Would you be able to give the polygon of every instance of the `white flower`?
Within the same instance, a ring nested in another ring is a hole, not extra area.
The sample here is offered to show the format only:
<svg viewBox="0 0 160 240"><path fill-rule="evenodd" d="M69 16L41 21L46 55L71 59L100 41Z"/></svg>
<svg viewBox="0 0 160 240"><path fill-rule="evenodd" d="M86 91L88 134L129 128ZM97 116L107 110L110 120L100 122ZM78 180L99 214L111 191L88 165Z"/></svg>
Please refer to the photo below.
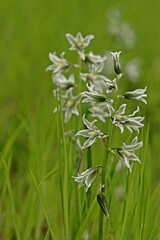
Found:
<svg viewBox="0 0 160 240"><path fill-rule="evenodd" d="M117 82L118 78L116 78L112 80L111 80L107 78L103 79L104 83L105 82L107 89L106 88L106 93L108 93L114 90L117 90L118 89Z"/></svg>
<svg viewBox="0 0 160 240"><path fill-rule="evenodd" d="M68 88L74 87L75 83L75 79L73 74L69 76L68 80L64 75L63 75L59 73L55 75L53 75L53 80L56 85L62 89L70 89Z"/></svg>
<svg viewBox="0 0 160 240"><path fill-rule="evenodd" d="M130 99L131 99L144 102L146 105L147 103L147 102L145 98L147 97L147 94L145 93L147 89L147 87L143 88L145 89L137 89L133 91L131 91L125 92L123 96L125 97L123 98Z"/></svg>
<svg viewBox="0 0 160 240"><path fill-rule="evenodd" d="M71 46L70 50L74 50L72 51L76 50L82 59L85 60L85 58L84 49L88 46L90 42L94 37L93 35L89 35L83 38L82 34L80 32L78 33L77 33L76 37L74 37L70 34L68 34L70 33L66 34L66 36L68 40L71 45Z"/></svg>
<svg viewBox="0 0 160 240"><path fill-rule="evenodd" d="M123 146L119 148L117 148L117 152L119 156L121 161L125 163L126 167L129 168L130 172L132 171L130 164L130 161L139 161L137 162L141 163L139 158L136 156L134 152L140 148L141 148L143 144L141 140L141 142L137 142L137 137L135 137L132 141L130 145L125 145L127 144L123 143Z"/></svg>
<svg viewBox="0 0 160 240"><path fill-rule="evenodd" d="M77 115L78 116L79 116L78 107L78 105L80 101L80 96L73 96L73 92L72 94L73 88L69 88L66 92L65 95L62 95L62 112L63 110L65 114L64 115L64 121L65 123L68 122L72 115L73 114ZM60 100L59 92L55 92L54 90L53 94L54 92L55 97L59 100ZM56 112L60 110L60 106L59 106L55 108L54 112Z"/></svg>
<svg viewBox="0 0 160 240"><path fill-rule="evenodd" d="M94 102L94 104L92 103L90 108L89 109L90 114L92 117L96 117L100 119L102 122L106 122L105 118L109 116L109 114L105 111L107 108L107 107L106 103L99 103L95 104Z"/></svg>
<svg viewBox="0 0 160 240"><path fill-rule="evenodd" d="M106 136L101 130L97 128L94 124L97 120L91 121L93 122L88 121L85 117L85 115L83 115L83 123L86 125L87 129L81 130L77 132L76 136L82 136L88 138L84 143L82 147L80 148L82 149L86 148L90 146L94 143L100 138L102 138L102 139L106 137Z"/></svg>
<svg viewBox="0 0 160 240"><path fill-rule="evenodd" d="M89 73L80 73L80 75L83 81L84 81L88 80L92 82L104 80L105 78L105 76L98 74L101 72L102 72L104 65L103 61L102 63L98 64L92 64L89 69Z"/></svg>
<svg viewBox="0 0 160 240"><path fill-rule="evenodd" d="M119 56L120 58L121 51L117 52L111 52L112 57L114 62L114 69L116 74L120 74L121 72L121 66L119 60Z"/></svg>
<svg viewBox="0 0 160 240"><path fill-rule="evenodd" d="M86 59L85 60L90 63L96 65L97 64L104 63L105 62L107 57L106 56L102 57L103 56L93 54L93 52L90 52L90 53L86 55Z"/></svg>
<svg viewBox="0 0 160 240"><path fill-rule="evenodd" d="M133 129L134 130L136 130L139 134L139 128L143 127L144 125L141 123L144 119L144 117L139 116L135 117L135 114L139 112L139 107L137 107L136 111L129 115L124 115L125 113L126 108L126 104L122 104L116 112L112 106L107 107L110 113L111 118L114 125L120 128L121 132L121 134L124 130L124 125L131 133Z"/></svg>
<svg viewBox="0 0 160 240"><path fill-rule="evenodd" d="M56 73L62 72L61 71L66 69L69 68L70 65L68 61L64 58L65 52L62 52L59 58L56 54L56 52L52 52L54 53L49 53L49 58L53 64L47 67L46 70L47 71L51 71L55 74Z"/></svg>
<svg viewBox="0 0 160 240"><path fill-rule="evenodd" d="M95 89L96 86L94 84L90 83L90 85L87 84L88 91L84 91L82 94L82 95L84 98L82 101L82 103L86 102L95 103L100 102L98 103L102 102L106 102L105 103L110 105L111 103L112 105L113 100L107 97L106 94L103 93L100 88Z"/></svg>
<svg viewBox="0 0 160 240"><path fill-rule="evenodd" d="M90 188L92 183L95 179L97 175L99 166L97 167L94 166L90 168L80 174L79 173L77 177L76 177L73 176L74 180L75 178L75 182L77 182L79 184L78 187L79 188L85 185L86 187L86 192L87 192L89 188Z"/></svg>

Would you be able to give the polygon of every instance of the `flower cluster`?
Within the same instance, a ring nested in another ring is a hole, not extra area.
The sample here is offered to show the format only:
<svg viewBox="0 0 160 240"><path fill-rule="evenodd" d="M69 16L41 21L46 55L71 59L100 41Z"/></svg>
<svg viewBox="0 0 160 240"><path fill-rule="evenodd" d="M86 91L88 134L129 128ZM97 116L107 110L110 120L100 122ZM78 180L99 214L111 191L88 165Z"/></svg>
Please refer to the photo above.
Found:
<svg viewBox="0 0 160 240"><path fill-rule="evenodd" d="M110 54L112 58L114 71L115 76L111 79L106 76L105 69L106 56L97 55L92 52L86 53L86 49L90 43L94 36L90 35L83 37L81 33L78 33L75 37L70 34L66 34L66 38L71 45L70 50L77 52L80 59L79 64L75 63L74 64L65 58L63 53L58 57L55 52L48 55L52 63L46 70L52 72L52 79L55 85L55 89L54 93L57 98L58 105L53 112L60 111L64 112L64 122L66 123L71 119L72 115L79 116L79 122L74 139L77 139L78 144L80 147L81 151L91 147L96 142L102 140L107 151L114 154L114 157L122 162L128 168L131 173L132 170L131 161L138 161L140 164L140 160L135 153L135 151L142 147L143 143L138 141L138 136L134 137L130 145L122 141L119 147L109 146L110 142L109 141L111 133L108 126L112 124L112 128L117 127L120 129L119 135L124 133L126 129L132 134L133 132L139 134L140 130L144 125L143 123L144 117L140 116L140 107L138 106L135 111L128 113L129 109L128 105L130 101L137 101L146 104L147 90L147 86L143 89L138 89L121 93L120 86L122 83L121 79L123 75L120 59L121 51L117 52L111 52ZM100 182L100 186L104 185L104 174L102 161L99 161L100 166L92 166L76 176L73 176L74 180L78 183L78 188L85 186L87 192L98 175L103 175L103 181ZM100 187L100 190L97 195L97 200L105 215L108 216L106 198L104 194L104 190ZM82 137L86 138L82 145L80 142ZM83 127L79 131L79 127L83 121ZM101 128L104 123L105 132ZM86 105L83 109L82 105ZM102 126L99 129L98 125ZM100 125L98 120L100 120Z"/></svg>

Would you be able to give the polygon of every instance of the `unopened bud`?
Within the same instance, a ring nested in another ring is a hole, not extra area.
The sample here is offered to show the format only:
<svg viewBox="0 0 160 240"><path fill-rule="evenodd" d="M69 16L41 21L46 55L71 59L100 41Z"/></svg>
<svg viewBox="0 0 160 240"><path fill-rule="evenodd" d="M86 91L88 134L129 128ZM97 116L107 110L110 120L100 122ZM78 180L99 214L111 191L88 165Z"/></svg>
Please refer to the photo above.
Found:
<svg viewBox="0 0 160 240"><path fill-rule="evenodd" d="M114 70L116 74L120 74L121 72L121 66L119 60L119 58L121 51L117 52L111 52L112 57L114 62Z"/></svg>
<svg viewBox="0 0 160 240"><path fill-rule="evenodd" d="M97 195L97 199L98 203L106 217L107 219L109 217L109 213L107 207L107 200L105 194L102 192L101 192Z"/></svg>

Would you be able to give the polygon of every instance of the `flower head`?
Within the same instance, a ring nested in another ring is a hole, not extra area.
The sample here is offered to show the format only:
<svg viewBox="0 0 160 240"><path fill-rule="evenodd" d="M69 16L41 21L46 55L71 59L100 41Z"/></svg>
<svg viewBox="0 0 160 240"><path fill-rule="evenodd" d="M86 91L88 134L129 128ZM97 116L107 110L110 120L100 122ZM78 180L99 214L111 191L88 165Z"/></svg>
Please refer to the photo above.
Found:
<svg viewBox="0 0 160 240"><path fill-rule="evenodd" d="M121 51L117 52L111 52L112 57L114 62L114 69L116 74L120 74L121 72L121 66L119 60L119 56L120 58Z"/></svg>
<svg viewBox="0 0 160 240"><path fill-rule="evenodd" d="M49 53L49 59L51 60L52 64L53 65L48 66L46 69L46 71L51 71L55 74L63 71L64 70L68 69L70 65L68 61L64 58L65 52L61 53L60 57L59 58L56 54L56 52L52 52L54 53Z"/></svg>
<svg viewBox="0 0 160 240"><path fill-rule="evenodd" d="M86 192L87 192L89 188L90 188L92 183L95 179L97 175L99 166L97 167L98 166L94 166L90 168L80 174L79 173L77 177L76 177L73 176L74 180L75 178L75 182L77 182L79 184L78 187L79 188L85 185L86 187Z"/></svg>
<svg viewBox="0 0 160 240"><path fill-rule="evenodd" d="M88 121L85 117L85 115L83 115L83 122L87 128L88 129L81 130L77 132L76 136L82 136L88 138L84 143L82 147L80 148L82 149L86 148L90 146L98 140L98 138L102 138L102 139L106 137L106 135L99 129L93 124L98 120L91 121L93 122Z"/></svg>
<svg viewBox="0 0 160 240"><path fill-rule="evenodd" d="M125 145L127 144L123 143L123 146L119 148L117 148L117 152L119 156L121 161L125 163L126 167L129 168L130 172L132 171L130 164L130 161L138 161L140 164L140 159L136 156L134 152L140 148L141 148L143 144L141 140L141 142L137 142L138 140L136 136L132 141L130 145Z"/></svg>
<svg viewBox="0 0 160 240"><path fill-rule="evenodd" d="M72 51L76 50L82 59L82 60L86 60L85 59L84 49L88 46L90 42L94 37L93 35L89 35L83 38L82 34L80 33L81 32L77 33L76 37L74 37L70 34L68 34L70 33L66 34L66 36L68 40L71 45L71 46L70 50L74 50Z"/></svg>
<svg viewBox="0 0 160 240"><path fill-rule="evenodd" d="M137 89L133 91L131 91L125 92L123 96L125 97L123 98L130 99L131 99L144 102L146 105L147 103L147 102L145 98L147 97L147 94L145 93L147 89L147 87L143 88L145 89Z"/></svg>
<svg viewBox="0 0 160 240"><path fill-rule="evenodd" d="M121 132L121 134L124 130L124 125L131 133L133 129L134 130L136 130L139 134L139 128L143 127L144 125L141 123L144 119L144 117L139 116L135 117L135 115L138 111L139 113L139 107L137 107L136 111L129 115L124 115L125 113L126 108L126 104L122 104L116 112L112 106L109 106L108 110L109 110L112 121L114 125L120 128Z"/></svg>

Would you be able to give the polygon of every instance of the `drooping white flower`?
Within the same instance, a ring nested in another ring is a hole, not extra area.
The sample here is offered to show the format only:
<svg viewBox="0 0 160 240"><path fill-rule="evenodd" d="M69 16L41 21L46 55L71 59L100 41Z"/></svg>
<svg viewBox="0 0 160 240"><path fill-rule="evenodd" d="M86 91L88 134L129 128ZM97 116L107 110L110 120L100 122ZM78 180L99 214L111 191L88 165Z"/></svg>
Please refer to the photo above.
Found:
<svg viewBox="0 0 160 240"><path fill-rule="evenodd" d="M68 89L72 87L72 89L75 85L75 79L73 74L70 75L68 79L63 75L63 74L59 73L55 75L52 76L54 77L52 77L55 84L62 89Z"/></svg>
<svg viewBox="0 0 160 240"><path fill-rule="evenodd" d="M97 86L95 89L95 85L91 83L89 84L91 85L87 84L88 91L84 91L82 94L82 98L83 96L84 98L82 101L82 103L86 102L95 103L105 102L105 103L110 105L111 103L112 105L113 100L109 98L108 97L105 93L103 93L101 88L97 88Z"/></svg>
<svg viewBox="0 0 160 240"><path fill-rule="evenodd" d="M100 81L105 79L106 77L100 74L102 72L104 65L103 61L102 63L98 64L92 64L89 68L89 72L87 73L80 73L80 75L83 81L86 81L87 80L92 82L93 83L97 82L95 81Z"/></svg>
<svg viewBox="0 0 160 240"><path fill-rule="evenodd" d="M76 50L82 59L82 60L86 60L85 59L84 49L88 46L90 42L94 37L93 35L89 35L85 37L84 38L80 32L78 33L77 33L76 37L72 37L74 36L68 33L67 32L66 37L71 45L70 50L74 51L75 50Z"/></svg>
<svg viewBox="0 0 160 240"><path fill-rule="evenodd" d="M88 121L85 117L85 115L83 115L83 122L87 128L88 129L81 130L76 133L76 136L82 136L88 138L84 143L82 147L80 148L83 149L84 149L90 146L94 143L100 138L102 138L102 139L106 137L106 136L99 128L95 126L95 122L98 120L91 121L93 122Z"/></svg>
<svg viewBox="0 0 160 240"><path fill-rule="evenodd" d="M127 168L129 168L130 173L132 170L130 165L130 161L139 161L137 162L141 163L139 158L138 158L134 152L140 148L141 148L143 144L141 140L141 142L138 142L138 138L136 136L132 141L130 145L125 145L127 144L123 143L123 146L119 148L117 148L117 152L121 161L125 164Z"/></svg>
<svg viewBox="0 0 160 240"><path fill-rule="evenodd" d="M70 65L68 61L64 58L65 52L62 52L59 58L56 54L56 52L52 52L54 53L49 53L49 58L52 63L52 65L48 66L46 69L46 71L52 71L54 74L62 72L62 71L67 69L67 67L68 69Z"/></svg>
<svg viewBox="0 0 160 240"><path fill-rule="evenodd" d="M95 179L98 173L98 170L99 166L97 167L98 166L94 166L90 168L80 174L79 173L77 177L73 176L74 180L75 178L75 183L76 181L79 185L78 184L78 188L82 188L80 187L84 186L86 187L86 192L87 192L89 188L90 188L92 183Z"/></svg>
<svg viewBox="0 0 160 240"><path fill-rule="evenodd" d="M106 62L107 56L103 56L102 58L102 56L93 54L93 52L88 52L90 53L86 55L86 59L85 60L90 63L96 65L96 64L100 64L103 63L104 65L105 60Z"/></svg>
<svg viewBox="0 0 160 240"><path fill-rule="evenodd" d="M121 132L121 134L124 130L124 125L131 133L134 129L135 130L139 133L139 128L141 128L145 125L141 123L144 119L144 117L138 116L135 117L135 114L139 112L139 107L137 107L137 108L132 114L128 115L124 115L125 113L126 108L126 104L122 104L117 111L111 106L108 107L108 108L110 115L111 118L114 125L120 128Z"/></svg>
<svg viewBox="0 0 160 240"><path fill-rule="evenodd" d="M107 78L103 79L104 83L105 81L106 87L106 93L112 92L113 90L117 90L118 89L117 82L118 78L116 78L112 80L111 80Z"/></svg>
<svg viewBox="0 0 160 240"><path fill-rule="evenodd" d="M73 114L79 116L78 105L80 101L80 95L77 96L73 96L73 92L72 94L73 88L69 88L64 95L61 95L62 110L64 113L64 121L65 123L68 122L72 115ZM60 95L59 91L53 91L53 93L58 100L59 102L60 100ZM60 105L59 105L54 109L54 113L60 110Z"/></svg>
<svg viewBox="0 0 160 240"><path fill-rule="evenodd" d="M106 119L105 118L109 116L108 112L106 112L106 110L107 108L108 110L107 105L106 103L98 103L94 104L96 103L91 103L91 107L89 107L89 112L92 117L97 118L101 121L104 122L106 122Z"/></svg>
<svg viewBox="0 0 160 240"><path fill-rule="evenodd" d="M147 94L145 93L147 89L147 87L143 88L145 89L137 89L133 91L131 91L125 92L123 96L125 97L123 98L130 99L131 99L144 102L146 105L147 103L147 102L145 98L147 97Z"/></svg>

